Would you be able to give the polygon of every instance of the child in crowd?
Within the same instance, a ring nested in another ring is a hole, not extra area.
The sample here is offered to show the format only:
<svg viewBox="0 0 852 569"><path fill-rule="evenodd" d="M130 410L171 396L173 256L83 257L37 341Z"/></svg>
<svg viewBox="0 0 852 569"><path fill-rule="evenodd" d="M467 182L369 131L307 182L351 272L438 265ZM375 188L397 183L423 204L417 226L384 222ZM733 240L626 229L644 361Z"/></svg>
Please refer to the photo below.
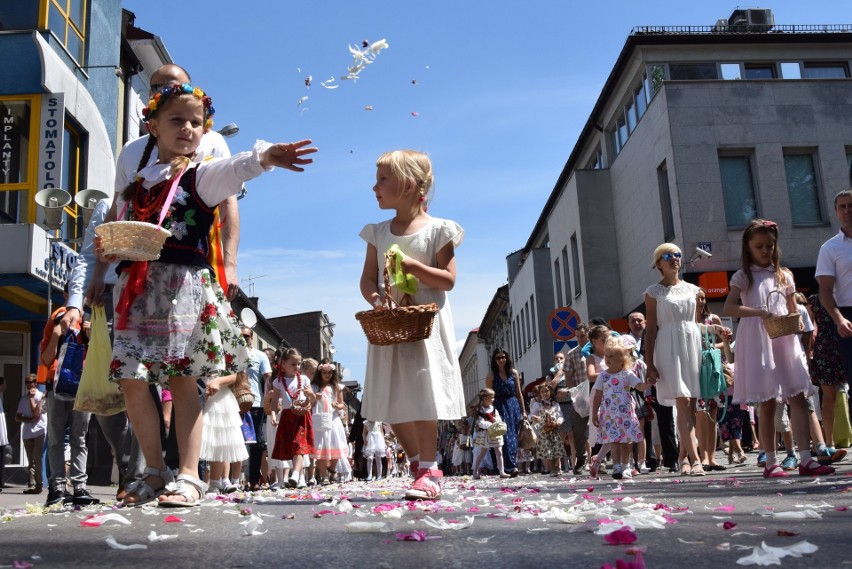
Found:
<svg viewBox="0 0 852 569"><path fill-rule="evenodd" d="M202 413L195 378L233 373L244 368L248 355L232 310L218 282L212 277L207 258L214 207L240 190L242 184L276 166L298 171L312 160L303 158L317 149L306 148L310 141L285 144L258 143L252 152L191 164L203 134L212 126L213 102L200 88L176 83L161 87L142 112L151 135L142 157L136 178L124 191L117 194L105 221L109 223L118 219L161 224L171 232L156 262L122 262L114 293L117 298L115 332L110 379L120 383L126 401L128 417L142 449L147 466L141 478L126 488L125 505L138 505L159 497L160 505L178 507L197 505L207 489L198 476ZM148 382L168 381L174 402L176 430L180 461L177 479L163 461L157 408L149 393ZM103 258L103 246L99 238L94 242L99 259L86 295L93 306L102 303L105 274L113 258ZM158 151L158 162L146 165L155 145Z"/></svg>
<svg viewBox="0 0 852 569"><path fill-rule="evenodd" d="M367 475L366 481L373 481L373 468L374 462L376 467L376 480L381 480L383 475L383 467L382 460L386 453L386 447L382 423L368 420L364 422L364 428L363 435L364 439L363 454L366 460Z"/></svg>
<svg viewBox="0 0 852 569"><path fill-rule="evenodd" d="M317 484L316 476L316 468L315 461L311 455L305 455L303 458L303 464L302 475L306 480L308 486L313 486ZM312 381L316 372L319 362L313 358L303 358L300 369L302 376Z"/></svg>
<svg viewBox="0 0 852 569"><path fill-rule="evenodd" d="M315 424L314 435L314 452L311 456L316 468L322 485L327 485L335 479L337 463L348 456L348 442L341 418L338 413L346 408L343 398L343 392L337 367L329 359L325 358L316 367L312 382L312 386L317 396L317 400L313 411L331 414L331 428L323 432L318 432Z"/></svg>
<svg viewBox="0 0 852 569"><path fill-rule="evenodd" d="M273 382L273 388L267 395L271 400L272 410L277 411L280 403L281 414L271 457L277 460L292 461L292 468L285 487L301 489L307 487L303 475L304 456L312 453L314 449L314 437L310 410L317 400L308 380L300 374L301 353L294 348L280 348L276 354L276 360L279 364L279 375Z"/></svg>
<svg viewBox="0 0 852 569"><path fill-rule="evenodd" d="M799 476L821 476L835 473L835 469L812 459L807 403L804 397L811 392L811 384L801 344L796 333L771 339L762 322L772 317L798 313L794 297L795 287L792 272L781 267L777 225L771 221L758 219L751 222L742 234L741 267L731 278L730 291L724 306L725 315L740 318L736 346L736 365L734 371L734 403L758 402L761 444L767 456L763 476L767 478L782 478L788 476L776 459L776 432L774 418L779 399L786 399L789 405L793 436L800 449ZM769 294L776 290L781 294Z"/></svg>
<svg viewBox="0 0 852 569"><path fill-rule="evenodd" d="M561 461L566 455L562 437L559 431L559 427L564 421L561 408L552 398L553 390L547 383L539 385L538 390L539 397L532 401L530 409L531 413L530 418L531 422L538 427L539 434L537 448L537 456L544 461L546 471L556 478L561 472Z"/></svg>
<svg viewBox="0 0 852 569"><path fill-rule="evenodd" d="M274 394L264 398L265 425L266 441L275 441L277 430L279 424L281 411L276 411L272 408L281 409L282 403L280 396L277 401L273 402ZM267 460L269 474L268 479L272 480L274 472L274 482L271 481L269 489L274 491L285 487L292 465L291 461L284 461L272 458L271 453ZM277 376L277 365L274 372ZM274 352L272 358L270 362L274 361Z"/></svg>
<svg viewBox="0 0 852 569"><path fill-rule="evenodd" d="M229 386L237 380L237 374L232 375L208 378L206 388L206 401L203 412L203 424L200 458L210 463L210 490L223 494L228 494L238 491L237 486L232 483L229 477L231 462L243 462L249 457L241 427L242 423L238 402ZM246 374L241 370L238 374Z"/></svg>
<svg viewBox="0 0 852 569"><path fill-rule="evenodd" d="M41 494L43 490L43 471L42 458L46 434L47 420L47 415L44 408L45 396L37 388L37 374L30 373L25 380L25 391L20 400L15 417L16 421L22 424L21 433L29 467L28 472L29 477L27 490L23 494ZM0 444L0 452L4 446Z"/></svg>
<svg viewBox="0 0 852 569"><path fill-rule="evenodd" d="M503 440L502 436L493 437L489 434L488 430L493 424L502 420L499 413L493 404L495 397L494 390L489 388L480 389L479 396L480 403L477 409L475 418L473 475L473 479L480 479L480 473L485 457L491 449L494 449L498 471L501 478L510 478L509 474L505 473L502 451Z"/></svg>
<svg viewBox="0 0 852 569"><path fill-rule="evenodd" d="M604 325L596 325L589 329L588 335L591 352L586 358L587 366L587 376L593 388L599 374L607 369L604 357L606 343L611 334L610 328ZM598 445L598 452L592 459L590 466L590 476L595 479L601 469L606 470L602 466L606 457L610 450L610 446L606 444L601 445L598 428L594 421L589 421L588 442L592 450Z"/></svg>
<svg viewBox="0 0 852 569"><path fill-rule="evenodd" d="M592 420L599 433L602 444L610 444L613 457L613 479L632 478L631 470L629 465L632 443L641 441L643 436L635 410L635 401L630 389L645 390L656 381L644 382L633 373L634 357L631 349L619 338L609 338L605 344L604 353L606 369L599 374L593 387Z"/></svg>
<svg viewBox="0 0 852 569"><path fill-rule="evenodd" d="M426 212L433 182L432 164L426 154L410 150L397 150L379 156L374 193L380 209L396 211L393 219L365 226L360 235L368 244L360 285L362 296L377 310L382 310L384 297L391 294L398 303L407 292L415 305L436 303L439 308L429 339L386 346L369 345L362 413L366 419L388 422L408 455L416 480L406 494L406 500L439 499L441 495L440 479L443 475L436 463L438 431L437 420L458 420L465 412L461 373L455 351L455 338L451 308L446 293L454 287L456 279L455 249L462 243L464 232L454 221L430 217ZM388 250L396 251L389 273L402 277L391 290L385 290L383 273Z"/></svg>

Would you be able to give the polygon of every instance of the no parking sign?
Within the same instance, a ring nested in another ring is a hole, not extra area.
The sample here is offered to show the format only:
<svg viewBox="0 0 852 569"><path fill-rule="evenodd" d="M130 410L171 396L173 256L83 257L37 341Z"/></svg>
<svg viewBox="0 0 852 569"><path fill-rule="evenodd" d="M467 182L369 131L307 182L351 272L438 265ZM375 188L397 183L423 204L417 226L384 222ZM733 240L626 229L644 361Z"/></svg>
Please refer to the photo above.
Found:
<svg viewBox="0 0 852 569"><path fill-rule="evenodd" d="M557 340L567 341L573 339L575 335L575 331L581 322L580 316L576 311L569 307L562 307L553 310L549 317L549 330L552 336Z"/></svg>

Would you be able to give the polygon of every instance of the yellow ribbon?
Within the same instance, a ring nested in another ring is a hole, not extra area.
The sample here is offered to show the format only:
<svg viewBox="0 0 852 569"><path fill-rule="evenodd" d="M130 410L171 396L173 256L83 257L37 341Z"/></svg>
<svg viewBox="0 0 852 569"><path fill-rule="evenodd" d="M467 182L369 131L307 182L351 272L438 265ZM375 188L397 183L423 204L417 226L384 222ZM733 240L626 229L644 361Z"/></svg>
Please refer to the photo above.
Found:
<svg viewBox="0 0 852 569"><path fill-rule="evenodd" d="M391 281L391 285L396 287L401 292L405 294L413 295L417 293L419 284L417 278L413 275L409 273L404 273L402 266L402 262L406 257L397 244L393 244L388 250L386 256L388 264L388 271Z"/></svg>

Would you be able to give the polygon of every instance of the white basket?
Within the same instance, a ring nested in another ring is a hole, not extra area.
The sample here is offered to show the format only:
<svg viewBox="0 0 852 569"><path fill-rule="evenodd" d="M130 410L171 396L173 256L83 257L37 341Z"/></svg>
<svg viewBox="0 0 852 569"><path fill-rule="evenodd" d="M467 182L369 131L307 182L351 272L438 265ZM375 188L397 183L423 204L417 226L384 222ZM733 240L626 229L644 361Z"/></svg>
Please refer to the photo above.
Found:
<svg viewBox="0 0 852 569"><path fill-rule="evenodd" d="M158 259L164 243L167 238L171 236L171 232L155 224L133 221L117 221L99 225L95 229L96 234L101 238L101 245L104 256L114 256L121 260L134 261L152 261Z"/></svg>

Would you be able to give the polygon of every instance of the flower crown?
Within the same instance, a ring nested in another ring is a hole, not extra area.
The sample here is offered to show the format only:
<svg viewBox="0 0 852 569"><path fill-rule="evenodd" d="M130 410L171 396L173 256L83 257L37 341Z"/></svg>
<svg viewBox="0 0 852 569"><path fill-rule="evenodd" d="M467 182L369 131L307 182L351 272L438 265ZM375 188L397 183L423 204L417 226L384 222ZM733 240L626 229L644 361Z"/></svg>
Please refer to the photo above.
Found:
<svg viewBox="0 0 852 569"><path fill-rule="evenodd" d="M321 371L333 371L335 370L335 366L329 363L325 363L320 365L319 364L318 369Z"/></svg>
<svg viewBox="0 0 852 569"><path fill-rule="evenodd" d="M202 100L204 108L204 133L208 132L213 126L212 116L216 113L212 104L212 100L200 87L194 87L188 83L172 83L161 88L150 98L146 107L142 109L143 122L147 123L160 105L172 95L192 94L197 98Z"/></svg>

